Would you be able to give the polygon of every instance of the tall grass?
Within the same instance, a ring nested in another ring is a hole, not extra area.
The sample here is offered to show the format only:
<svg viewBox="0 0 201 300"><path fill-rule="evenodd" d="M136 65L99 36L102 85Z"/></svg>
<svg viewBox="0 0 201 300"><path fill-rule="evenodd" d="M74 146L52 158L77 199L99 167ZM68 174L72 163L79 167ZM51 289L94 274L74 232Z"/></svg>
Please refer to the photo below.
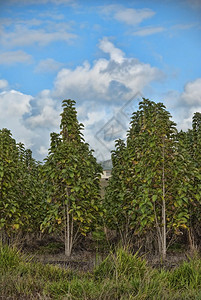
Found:
<svg viewBox="0 0 201 300"><path fill-rule="evenodd" d="M2 246L0 243L0 269L6 270L12 268L16 268L19 264L21 260L19 251L14 247L12 247L12 248L6 245L7 246Z"/></svg>
<svg viewBox="0 0 201 300"><path fill-rule="evenodd" d="M106 259L90 273L82 273L68 269L63 269L59 267L50 265L45 265L31 261L19 251L14 248L4 247L0 246L0 299L59 299L79 299L110 300L123 299L121 300L136 299L201 299L201 260L197 257L183 263L178 267L173 270L168 271L164 269L160 270L151 268L144 259L132 254L127 250L120 248L114 253L110 253Z"/></svg>

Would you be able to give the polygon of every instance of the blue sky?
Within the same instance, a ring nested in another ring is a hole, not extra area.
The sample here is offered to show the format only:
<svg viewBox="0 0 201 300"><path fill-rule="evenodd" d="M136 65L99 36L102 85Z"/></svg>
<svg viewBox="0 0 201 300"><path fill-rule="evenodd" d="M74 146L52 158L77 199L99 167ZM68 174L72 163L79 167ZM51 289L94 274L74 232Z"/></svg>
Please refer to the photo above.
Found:
<svg viewBox="0 0 201 300"><path fill-rule="evenodd" d="M178 125L178 129L186 130L190 127L193 113L201 110L201 0L127 1L33 0L9 0L0 2L0 128L6 127L11 130L15 139L24 142L26 146L33 150L34 157L41 160L46 156L49 145L49 136L52 131L59 131L61 104L62 100L70 98L76 100L77 104L78 118L85 126L84 136L94 150L99 160L109 159L110 154L109 150L114 147L114 138L125 137L130 114L137 108L137 104L141 96L164 103Z"/></svg>

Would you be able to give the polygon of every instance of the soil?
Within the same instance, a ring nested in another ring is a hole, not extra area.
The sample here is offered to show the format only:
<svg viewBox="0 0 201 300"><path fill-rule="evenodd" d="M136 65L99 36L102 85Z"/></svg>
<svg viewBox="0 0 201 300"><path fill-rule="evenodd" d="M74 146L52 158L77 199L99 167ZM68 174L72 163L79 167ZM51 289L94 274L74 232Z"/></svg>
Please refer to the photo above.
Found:
<svg viewBox="0 0 201 300"><path fill-rule="evenodd" d="M34 256L34 260L45 264L51 264L60 266L64 268L69 268L75 270L83 271L87 272L88 271L92 271L93 269L96 265L97 264L96 260L96 256L94 253L86 251L81 251L74 253L69 257L65 256L62 252L57 254L37 254Z"/></svg>
<svg viewBox="0 0 201 300"><path fill-rule="evenodd" d="M167 257L165 261L162 261L160 257L158 255L154 255L145 257L148 262L149 265L155 268L161 269L162 268L168 269L172 269L179 266L182 262L187 261L189 260L190 254L183 252L185 253L177 253L173 252L167 254Z"/></svg>
<svg viewBox="0 0 201 300"><path fill-rule="evenodd" d="M99 254L89 251L78 251L73 253L71 257L66 257L63 252L56 254L37 254L34 256L34 260L45 264L50 264L59 266L65 268L69 268L73 270L83 271L86 272L91 271L107 257L107 254ZM168 253L166 260L162 262L158 255L142 255L142 258L145 258L151 267L159 269L164 268L169 270L178 266L184 261L188 261L191 255L188 253L177 253L171 252L173 253Z"/></svg>
<svg viewBox="0 0 201 300"><path fill-rule="evenodd" d="M77 246L70 257L64 256L64 247L63 243L59 243L53 238L50 238L42 240L35 240L35 242L25 245L24 249L26 253L31 255L34 261L40 262L44 264L50 264L59 266L63 268L69 268L75 270L86 272L90 272L104 260L108 256L109 252L107 248L102 247L102 251L100 251L101 247L101 244L99 244L98 251L95 245L91 240L85 240L82 244L82 242ZM171 250L168 251L166 260L162 261L158 255L149 254L143 253L139 253L139 256L146 259L146 260L151 267L159 269L164 268L169 270L178 266L184 261L188 261L190 257L192 257L194 253L190 253L184 246L183 248Z"/></svg>

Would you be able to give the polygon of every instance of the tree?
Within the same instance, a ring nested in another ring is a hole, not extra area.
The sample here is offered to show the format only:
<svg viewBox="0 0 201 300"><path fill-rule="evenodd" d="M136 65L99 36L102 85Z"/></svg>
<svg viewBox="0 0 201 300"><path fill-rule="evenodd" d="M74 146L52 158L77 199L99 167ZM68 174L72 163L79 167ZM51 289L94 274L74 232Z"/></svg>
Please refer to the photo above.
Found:
<svg viewBox="0 0 201 300"><path fill-rule="evenodd" d="M188 193L188 210L189 214L188 231L190 247L193 251L198 244L201 234L200 228L201 216L201 156L201 113L196 112L193 117L192 124L192 129L190 129L186 132L181 131L178 135L179 142L180 146L180 151L185 157L185 161L187 165L188 175L189 180L187 189Z"/></svg>
<svg viewBox="0 0 201 300"><path fill-rule="evenodd" d="M23 225L21 229L25 232L28 232L40 233L40 228L41 220L43 220L45 211L44 208L45 201L44 201L46 193L44 187L42 183L41 172L41 164L35 160L32 156L32 152L30 149L26 149L22 143L17 144L18 150L18 185L14 186L18 194L18 202L20 205L22 211L21 214L21 221Z"/></svg>
<svg viewBox="0 0 201 300"><path fill-rule="evenodd" d="M40 165L32 157L32 152L28 148L27 151L22 143L17 144L13 138L10 131L7 129L2 129L0 132L0 216L1 214L0 223L0 229L2 229L2 234L6 234L8 238L18 233L33 232L39 231L41 219L43 212L41 204L43 200L44 192L39 175L39 171Z"/></svg>
<svg viewBox="0 0 201 300"><path fill-rule="evenodd" d="M44 177L49 188L49 195L47 201L49 204L47 207L47 216L42 224L41 228L49 227L49 232L58 229L63 232L65 245L65 254L70 257L73 246L81 232L84 236L92 228L96 222L97 217L102 213L100 209L100 190L99 183L102 170L101 166L97 162L93 155L92 150L89 150L89 145L85 143L81 132L83 125L78 122L75 107L75 101L69 99L63 101L63 111L61 115L61 130L60 134L52 133L50 150L44 166Z"/></svg>
<svg viewBox="0 0 201 300"><path fill-rule="evenodd" d="M105 201L104 202L104 207L106 211L106 220L107 226L111 229L117 229L117 230L121 237L123 244L127 244L131 236L131 229L135 223L135 216L133 213L132 205L132 201L134 197L134 189L132 188L128 165L129 157L127 149L125 144L123 140L119 139L115 143L116 150L112 151L112 161L113 167L111 177L108 185L106 189Z"/></svg>
<svg viewBox="0 0 201 300"><path fill-rule="evenodd" d="M13 229L17 229L21 221L20 219L21 215L19 209L20 209L18 201L18 196L16 192L15 186L18 185L17 179L18 177L18 151L17 146L15 141L12 137L11 133L8 129L4 128L4 129L0 130L0 216L1 214L0 223L0 228L8 232Z"/></svg>
<svg viewBox="0 0 201 300"><path fill-rule="evenodd" d="M118 189L113 200L115 202L122 192L119 188L123 184L122 181L128 183L127 188L127 192L131 195L128 207L124 209L128 216L132 216L132 227L136 234L144 234L151 231L156 233L158 244L158 249L161 256L165 259L167 248L167 238L170 232L174 237L175 233L179 234L181 228L186 226L189 216L187 207L188 203L186 182L189 180L184 157L179 152L176 125L170 118L171 116L162 103L155 103L147 99L143 99L139 104L139 110L133 114L130 125L127 138L126 153L127 160L126 164L121 163L121 167L125 175L123 179L119 176ZM116 177L113 171L111 181ZM122 204L125 200L125 193L122 199Z"/></svg>
<svg viewBox="0 0 201 300"><path fill-rule="evenodd" d="M192 128L193 146L193 152L194 160L200 172L201 172L201 113L197 112L196 112L193 117L192 124L193 130Z"/></svg>

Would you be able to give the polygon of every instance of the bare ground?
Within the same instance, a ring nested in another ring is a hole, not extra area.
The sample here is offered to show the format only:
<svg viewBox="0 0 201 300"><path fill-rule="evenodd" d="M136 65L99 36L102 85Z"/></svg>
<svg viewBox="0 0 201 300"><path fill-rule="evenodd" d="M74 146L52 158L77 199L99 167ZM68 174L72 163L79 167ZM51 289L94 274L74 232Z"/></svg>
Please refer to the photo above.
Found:
<svg viewBox="0 0 201 300"><path fill-rule="evenodd" d="M107 254L99 254L89 251L78 251L73 253L71 257L66 257L62 252L57 254L37 254L34 256L34 260L42 263L47 264L57 265L64 268L69 268L73 270L77 270L86 272L91 271L107 257ZM176 267L180 265L184 261L188 261L191 255L187 253L169 253L166 260L162 261L158 255L142 255L142 258L145 258L150 266L160 269L160 268L171 269Z"/></svg>

